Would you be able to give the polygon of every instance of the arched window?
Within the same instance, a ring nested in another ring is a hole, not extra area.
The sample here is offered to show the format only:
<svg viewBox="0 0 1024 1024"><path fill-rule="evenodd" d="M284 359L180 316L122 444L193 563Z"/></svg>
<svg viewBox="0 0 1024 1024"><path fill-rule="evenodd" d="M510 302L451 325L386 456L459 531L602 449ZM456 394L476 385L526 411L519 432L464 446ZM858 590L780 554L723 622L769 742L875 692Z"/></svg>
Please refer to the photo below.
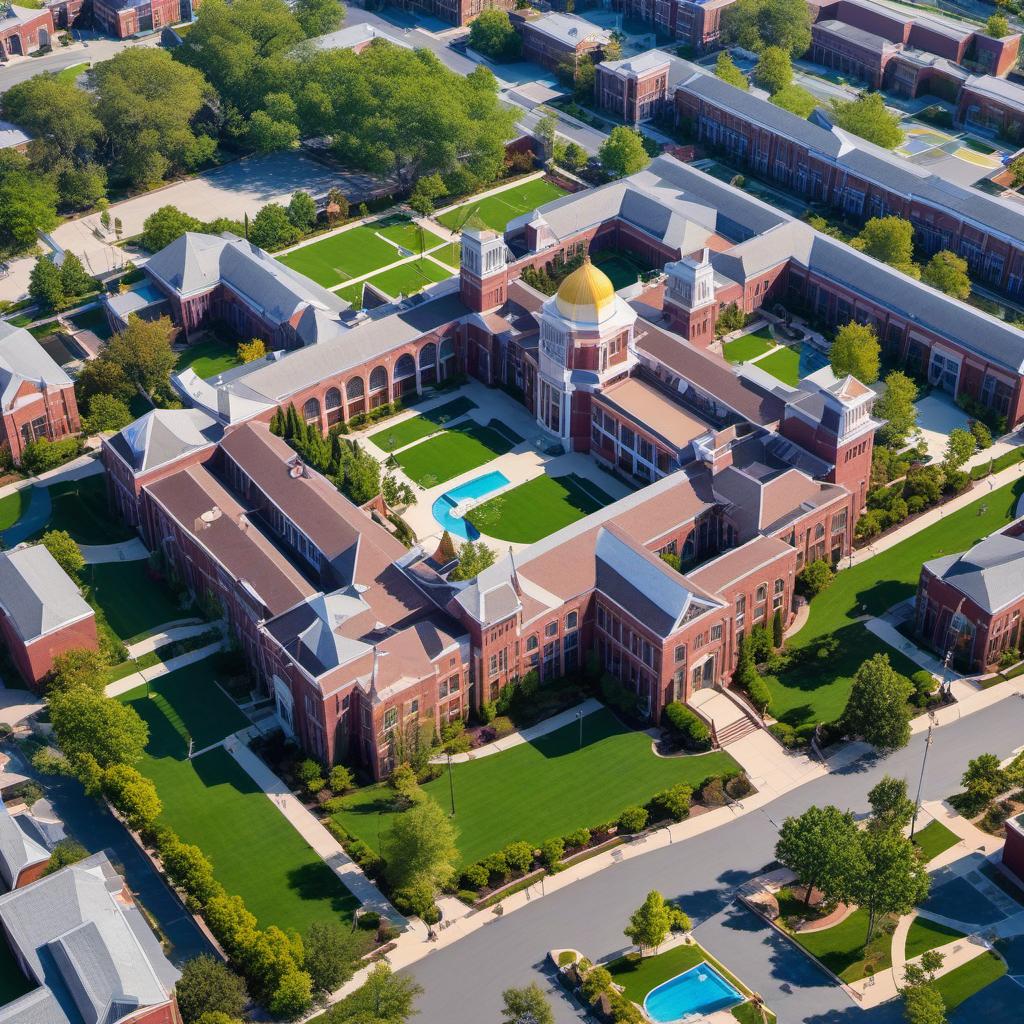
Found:
<svg viewBox="0 0 1024 1024"><path fill-rule="evenodd" d="M780 578L775 580L774 587L774 594L782 594L784 591L785 584L783 579Z"/></svg>
<svg viewBox="0 0 1024 1024"><path fill-rule="evenodd" d="M320 402L315 398L310 398L304 404L302 414L304 419L307 423L315 420L319 420L320 416Z"/></svg>
<svg viewBox="0 0 1024 1024"><path fill-rule="evenodd" d="M371 392L387 388L388 382L387 372L384 366L377 366L371 372L369 380L369 388Z"/></svg>
<svg viewBox="0 0 1024 1024"><path fill-rule="evenodd" d="M528 637L526 644L526 651L532 651L538 649L538 640L536 635Z"/></svg>
<svg viewBox="0 0 1024 1024"><path fill-rule="evenodd" d="M455 348L454 341L451 337L442 339L440 350L440 357L442 361L451 358L455 355Z"/></svg>
<svg viewBox="0 0 1024 1024"><path fill-rule="evenodd" d="M339 389L335 388L331 388L326 392L325 399L325 407L328 411L341 408L341 395Z"/></svg>
<svg viewBox="0 0 1024 1024"><path fill-rule="evenodd" d="M767 597L767 584L762 584L757 588L756 595L756 600L759 602L765 601Z"/></svg>
<svg viewBox="0 0 1024 1024"><path fill-rule="evenodd" d="M815 528L815 535L814 533L815 540L819 540L823 537L825 532L823 524L819 523Z"/></svg>
<svg viewBox="0 0 1024 1024"><path fill-rule="evenodd" d="M416 375L416 365L412 356L408 353L401 356L395 364L394 377L395 381Z"/></svg>
<svg viewBox="0 0 1024 1024"><path fill-rule="evenodd" d="M421 369L432 367L436 364L437 356L437 346L432 341L423 347L419 354L419 365Z"/></svg>
<svg viewBox="0 0 1024 1024"><path fill-rule="evenodd" d="M354 400L362 397L364 392L364 386L362 377L357 377L349 380L346 385L346 395L349 400Z"/></svg>

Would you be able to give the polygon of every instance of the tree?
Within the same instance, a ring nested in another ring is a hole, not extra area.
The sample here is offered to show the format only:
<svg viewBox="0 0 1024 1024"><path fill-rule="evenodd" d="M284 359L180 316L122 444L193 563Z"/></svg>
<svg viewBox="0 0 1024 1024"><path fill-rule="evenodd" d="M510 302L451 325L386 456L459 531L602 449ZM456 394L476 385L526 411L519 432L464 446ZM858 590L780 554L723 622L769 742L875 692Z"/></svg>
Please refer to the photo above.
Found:
<svg viewBox="0 0 1024 1024"><path fill-rule="evenodd" d="M274 118L268 110L257 110L250 118L245 136L249 145L258 152L268 153L292 148L298 142L300 135L299 127L290 121L282 118Z"/></svg>
<svg viewBox="0 0 1024 1024"><path fill-rule="evenodd" d="M801 815L784 819L774 853L780 862L794 872L800 883L806 887L804 905L809 905L812 889L817 888L830 897L842 890L848 870L849 851L856 845L857 828L851 813L840 811L837 807L830 805L823 807L811 806Z"/></svg>
<svg viewBox="0 0 1024 1024"><path fill-rule="evenodd" d="M54 696L50 703L51 721L61 748L69 759L79 755L91 755L102 769L114 764L132 764L141 757L148 740L149 732L147 725L130 706L81 687Z"/></svg>
<svg viewBox="0 0 1024 1024"><path fill-rule="evenodd" d="M53 667L47 691L51 695L80 687L84 687L98 693L103 693L105 682L102 673L107 666L99 652L87 649L69 649L56 656L53 661Z"/></svg>
<svg viewBox="0 0 1024 1024"><path fill-rule="evenodd" d="M587 164L589 157L585 149L573 140L565 143L556 142L553 149L553 159L556 164L562 166L571 171L579 171Z"/></svg>
<svg viewBox="0 0 1024 1024"><path fill-rule="evenodd" d="M968 265L966 261L949 250L943 250L934 254L921 273L921 280L935 288L961 300L966 300L971 292L971 282L968 272Z"/></svg>
<svg viewBox="0 0 1024 1024"><path fill-rule="evenodd" d="M414 1013L413 1004L416 997L422 993L422 987L410 978L394 974L387 963L377 963L371 970L364 984L329 1011L326 1018L327 1024L339 1024L350 1021L354 1024L403 1024Z"/></svg>
<svg viewBox="0 0 1024 1024"><path fill-rule="evenodd" d="M52 167L52 176L57 188L60 206L81 209L95 205L104 198L107 185L107 173L104 167L93 161L76 162L66 157L57 161Z"/></svg>
<svg viewBox="0 0 1024 1024"><path fill-rule="evenodd" d="M1009 787L1009 781L1005 772L1001 767L997 756L990 753L984 753L970 760L961 780L961 785L979 804L988 803Z"/></svg>
<svg viewBox="0 0 1024 1024"><path fill-rule="evenodd" d="M204 227L198 219L187 214L172 205L166 205L159 208L145 218L143 225L143 230L140 240L142 246L151 253L157 253L187 232L200 232Z"/></svg>
<svg viewBox="0 0 1024 1024"><path fill-rule="evenodd" d="M320 36L336 31L343 23L346 11L344 5L336 0L296 0L293 11L305 35L309 38Z"/></svg>
<svg viewBox="0 0 1024 1024"><path fill-rule="evenodd" d="M656 952L667 936L671 925L671 916L665 900L660 892L653 890L648 893L643 904L631 915L629 924L623 933L642 951L651 949Z"/></svg>
<svg viewBox="0 0 1024 1024"><path fill-rule="evenodd" d="M130 828L136 831L140 831L153 825L162 811L162 805L153 782L129 764L113 764L105 771L103 785L104 791L112 803L125 818Z"/></svg>
<svg viewBox="0 0 1024 1024"><path fill-rule="evenodd" d="M137 185L157 185L170 173L193 169L212 158L217 144L214 137L194 131L193 120L215 94L202 74L174 59L168 51L145 46L122 50L112 59L96 64L92 72L97 94L96 115L104 127L116 174Z"/></svg>
<svg viewBox="0 0 1024 1024"><path fill-rule="evenodd" d="M882 829L892 829L900 831L911 823L914 811L914 803L908 798L907 781L886 775L869 792L868 797L872 813L870 827Z"/></svg>
<svg viewBox="0 0 1024 1024"><path fill-rule="evenodd" d="M41 305L48 309L55 310L62 308L65 302L65 294L60 270L55 264L49 255L39 255L31 271L28 291L31 298Z"/></svg>
<svg viewBox="0 0 1024 1024"><path fill-rule="evenodd" d="M914 404L918 394L918 387L912 379L901 371L893 371L884 378L885 390L874 404L874 414L885 422L878 434L882 443L900 449L917 430L917 411Z"/></svg>
<svg viewBox="0 0 1024 1024"><path fill-rule="evenodd" d="M818 100L810 91L796 84L791 84L785 86L771 96L770 101L775 105L805 119L818 107Z"/></svg>
<svg viewBox="0 0 1024 1024"><path fill-rule="evenodd" d="M614 127L609 136L600 148L598 156L603 168L608 175L614 178L620 178L637 173L645 168L650 162L650 158L645 149L641 135L632 129L622 125Z"/></svg>
<svg viewBox="0 0 1024 1024"><path fill-rule="evenodd" d="M864 92L857 99L852 101L830 100L833 122L839 127L862 137L886 149L894 149L902 143L904 137L899 116L891 112L886 108L881 94L877 92Z"/></svg>
<svg viewBox="0 0 1024 1024"><path fill-rule="evenodd" d="M976 440L971 432L963 428L953 428L948 436L944 459L944 468L956 470L962 467L974 453L976 446Z"/></svg>
<svg viewBox="0 0 1024 1024"><path fill-rule="evenodd" d="M527 986L519 988L508 988L502 994L504 1006L502 1013L503 1019L510 1024L554 1024L554 1016L549 1003L541 987L534 981Z"/></svg>
<svg viewBox="0 0 1024 1024"><path fill-rule="evenodd" d="M135 392L131 382L127 379L121 366L103 358L86 361L82 367L75 382L76 397L81 408L91 408L91 403L98 395L110 395L124 402L129 401Z"/></svg>
<svg viewBox="0 0 1024 1024"><path fill-rule="evenodd" d="M359 940L354 932L333 921L318 921L311 924L304 938L303 946L304 952L303 967L312 979L314 992L333 992L352 976L360 956Z"/></svg>
<svg viewBox="0 0 1024 1024"><path fill-rule="evenodd" d="M473 579L482 571L494 563L496 557L494 551L481 541L480 542L466 541L459 550L459 560L457 565L449 574L449 580L456 581Z"/></svg>
<svg viewBox="0 0 1024 1024"><path fill-rule="evenodd" d="M312 982L309 974L295 967L290 967L283 971L267 1003L268 1009L277 1018L290 1019L300 1016L311 1006L313 999Z"/></svg>
<svg viewBox="0 0 1024 1024"><path fill-rule="evenodd" d="M74 298L85 294L93 290L96 286L96 282L86 271L79 257L71 251L65 251L60 270L61 282L64 294L68 298Z"/></svg>
<svg viewBox="0 0 1024 1024"><path fill-rule="evenodd" d="M287 217L294 227L304 234L308 234L313 229L317 216L317 209L316 204L312 197L306 192L300 190L295 192L292 196L287 209Z"/></svg>
<svg viewBox="0 0 1024 1024"><path fill-rule="evenodd" d="M985 34L995 39L999 39L1004 37L1010 33L1010 27L1008 19L1002 13L994 13L987 18L985 29Z"/></svg>
<svg viewBox="0 0 1024 1024"><path fill-rule="evenodd" d="M44 873L46 875L52 874L67 866L80 862L89 856L89 852L82 844L70 839L63 839L56 844L51 854Z"/></svg>
<svg viewBox="0 0 1024 1024"><path fill-rule="evenodd" d="M591 101L593 97L596 78L596 69L592 57L588 54L583 54L576 58L574 78L574 96L578 101L585 102Z"/></svg>
<svg viewBox="0 0 1024 1024"><path fill-rule="evenodd" d="M201 955L185 963L175 989L179 1008L185 1024L191 1024L198 1021L204 1013L215 1012L225 1013L229 1018L240 1018L246 1007L249 999L244 981L222 962L207 955Z"/></svg>
<svg viewBox="0 0 1024 1024"><path fill-rule="evenodd" d="M126 328L110 337L99 359L114 363L119 367L127 381L151 395L166 387L170 373L177 364L178 356L171 347L171 338L175 329L167 316L153 321L146 321L133 314L129 316Z"/></svg>
<svg viewBox="0 0 1024 1024"><path fill-rule="evenodd" d="M835 373L841 377L849 374L866 384L873 384L878 378L880 363L880 346L872 326L851 321L838 329L829 352L830 363Z"/></svg>
<svg viewBox="0 0 1024 1024"><path fill-rule="evenodd" d="M553 155L556 138L557 121L551 114L543 114L534 125L533 134L544 145L545 151L549 157Z"/></svg>
<svg viewBox="0 0 1024 1024"><path fill-rule="evenodd" d="M266 356L266 344L261 338L254 338L247 342L240 342L237 348L237 354L239 359L244 363L252 362L262 359Z"/></svg>
<svg viewBox="0 0 1024 1024"><path fill-rule="evenodd" d="M1012 177L1012 184L1014 188L1019 188L1024 182L1024 156L1020 156L1009 163L1008 168Z"/></svg>
<svg viewBox="0 0 1024 1024"><path fill-rule="evenodd" d="M52 179L31 169L26 158L17 153L0 151L0 255L15 255L36 245L38 231L51 231L58 223L56 211L58 196Z"/></svg>
<svg viewBox="0 0 1024 1024"><path fill-rule="evenodd" d="M811 42L810 15L806 4L799 0L738 0L723 11L721 22L722 41L728 44L736 44L745 49L760 52L768 47L779 47L793 57L800 57L809 47Z"/></svg>
<svg viewBox="0 0 1024 1024"><path fill-rule="evenodd" d="M475 50L497 61L510 61L518 58L522 51L522 38L511 23L508 13L503 10L492 8L483 10L477 18L470 23L469 45Z"/></svg>
<svg viewBox="0 0 1024 1024"><path fill-rule="evenodd" d="M911 276L918 276L918 272L913 260L913 226L910 221L897 216L871 217L851 243L856 248L875 258L892 266Z"/></svg>
<svg viewBox="0 0 1024 1024"><path fill-rule="evenodd" d="M722 50L717 57L715 68L715 73L717 77L731 85L745 91L749 90L749 84L746 77L732 59L727 50Z"/></svg>
<svg viewBox="0 0 1024 1024"><path fill-rule="evenodd" d="M926 984L905 987L902 992L904 1018L908 1024L946 1024L947 1020L945 1005L942 995L935 987Z"/></svg>
<svg viewBox="0 0 1024 1024"><path fill-rule="evenodd" d="M441 176L437 173L422 177L417 181L409 200L409 206L422 217L428 216L434 212L436 201L446 194L447 189Z"/></svg>
<svg viewBox="0 0 1024 1024"><path fill-rule="evenodd" d="M284 207L276 203L269 203L260 209L251 222L249 234L249 240L258 247L269 251L286 247L298 240L300 234L290 220Z"/></svg>
<svg viewBox="0 0 1024 1024"><path fill-rule="evenodd" d="M855 675L851 691L841 720L848 734L860 737L880 750L890 750L905 746L910 738L910 708L907 702L914 688L909 680L893 669L886 654L876 654L861 664Z"/></svg>
<svg viewBox="0 0 1024 1024"><path fill-rule="evenodd" d="M429 884L435 892L453 878L459 855L455 842L457 833L455 827L436 801L428 797L397 816L393 825L383 837L383 852L386 862L388 878L396 889L422 882Z"/></svg>
<svg viewBox="0 0 1024 1024"><path fill-rule="evenodd" d="M828 562L823 559L816 559L805 566L798 575L798 582L806 596L813 598L829 587L834 582L835 574Z"/></svg>
<svg viewBox="0 0 1024 1024"><path fill-rule="evenodd" d="M858 831L843 898L847 902L852 901L869 914L865 944L873 938L880 915L908 913L928 895L929 877L911 841L899 831L868 829Z"/></svg>
<svg viewBox="0 0 1024 1024"><path fill-rule="evenodd" d="M792 84L793 74L792 62L788 51L777 46L769 46L761 51L758 63L754 72L754 80L757 85L773 95Z"/></svg>
<svg viewBox="0 0 1024 1024"><path fill-rule="evenodd" d="M78 583L80 573L84 569L86 562L77 544L66 530L52 530L44 533L41 539L42 544L58 564L71 579Z"/></svg>

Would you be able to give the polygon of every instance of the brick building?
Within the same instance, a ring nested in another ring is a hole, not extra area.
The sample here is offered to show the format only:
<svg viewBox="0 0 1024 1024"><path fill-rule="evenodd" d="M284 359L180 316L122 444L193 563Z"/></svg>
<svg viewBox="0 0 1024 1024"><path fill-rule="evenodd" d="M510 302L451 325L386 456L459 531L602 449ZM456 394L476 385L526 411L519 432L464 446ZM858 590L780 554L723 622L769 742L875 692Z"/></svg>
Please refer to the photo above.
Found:
<svg viewBox="0 0 1024 1024"><path fill-rule="evenodd" d="M628 17L650 24L660 35L673 39L697 52L702 52L712 48L717 44L720 34L722 14L735 0L614 0L614 9L623 11Z"/></svg>
<svg viewBox="0 0 1024 1024"><path fill-rule="evenodd" d="M964 83L959 92L956 117L959 124L994 132L1019 142L1024 141L1024 87L1016 83L991 76L971 76Z"/></svg>
<svg viewBox="0 0 1024 1024"><path fill-rule="evenodd" d="M610 111L628 123L637 124L666 114L671 115L674 89L679 79L687 74L690 65L663 51L651 50L637 56L616 61L604 61L596 66L595 83L595 99L599 107Z"/></svg>
<svg viewBox="0 0 1024 1024"><path fill-rule="evenodd" d="M0 802L0 879L6 891L12 891L34 882L43 875L49 862L50 852L20 823L26 820L25 815L12 815L6 805Z"/></svg>
<svg viewBox="0 0 1024 1024"><path fill-rule="evenodd" d="M0 64L10 57L30 55L42 48L51 46L55 29L53 15L48 8L38 9L23 8L0 0Z"/></svg>
<svg viewBox="0 0 1024 1024"><path fill-rule="evenodd" d="M28 331L0 320L0 446L8 447L15 461L19 462L26 444L43 437L57 441L80 431L80 421L73 383L69 377L43 349Z"/></svg>
<svg viewBox="0 0 1024 1024"><path fill-rule="evenodd" d="M1009 871L1013 873L1020 882L1024 885L1024 815L1019 815L1006 821L1005 826L1005 842L1002 853L1002 862Z"/></svg>
<svg viewBox="0 0 1024 1024"><path fill-rule="evenodd" d="M195 9L199 6L198 0L93 0L93 18L96 25L108 34L120 39L158 31L166 27L191 20Z"/></svg>
<svg viewBox="0 0 1024 1024"><path fill-rule="evenodd" d="M76 583L72 581L44 546L37 544L0 552L0 637L25 681L33 687L39 687L50 673L56 656L71 649L98 649L98 644L94 611L83 598Z"/></svg>
<svg viewBox="0 0 1024 1024"><path fill-rule="evenodd" d="M461 26L467 25L483 11L494 8L510 10L514 5L514 0L401 0L398 6L405 10L416 12L437 18L452 25Z"/></svg>
<svg viewBox="0 0 1024 1024"><path fill-rule="evenodd" d="M593 23L571 14L549 13L531 17L517 13L512 16L512 22L523 38L523 58L555 71L564 61L571 60L575 63L581 57L587 55L599 60L604 48L611 41L611 34Z"/></svg>

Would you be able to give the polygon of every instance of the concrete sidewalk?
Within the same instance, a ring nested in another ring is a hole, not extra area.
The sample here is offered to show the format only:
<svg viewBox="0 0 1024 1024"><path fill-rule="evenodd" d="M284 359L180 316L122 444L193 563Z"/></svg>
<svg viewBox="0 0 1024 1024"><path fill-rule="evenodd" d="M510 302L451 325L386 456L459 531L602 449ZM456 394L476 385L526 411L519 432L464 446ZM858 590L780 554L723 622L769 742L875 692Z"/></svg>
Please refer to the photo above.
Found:
<svg viewBox="0 0 1024 1024"><path fill-rule="evenodd" d="M108 685L104 691L107 697L116 697L148 682L200 661L221 649L222 643L218 642L133 673Z"/></svg>
<svg viewBox="0 0 1024 1024"><path fill-rule="evenodd" d="M102 545L79 545L79 549L84 557L86 564L98 564L127 561L139 561L149 557L149 551L138 537L124 542Z"/></svg>
<svg viewBox="0 0 1024 1024"><path fill-rule="evenodd" d="M222 636L226 634L227 624L223 620L211 621L191 619L193 620L183 620L178 624L169 624L159 632L150 635L135 643L127 645L130 658L136 658L179 640L183 640L199 635L212 629L217 629L221 632Z"/></svg>

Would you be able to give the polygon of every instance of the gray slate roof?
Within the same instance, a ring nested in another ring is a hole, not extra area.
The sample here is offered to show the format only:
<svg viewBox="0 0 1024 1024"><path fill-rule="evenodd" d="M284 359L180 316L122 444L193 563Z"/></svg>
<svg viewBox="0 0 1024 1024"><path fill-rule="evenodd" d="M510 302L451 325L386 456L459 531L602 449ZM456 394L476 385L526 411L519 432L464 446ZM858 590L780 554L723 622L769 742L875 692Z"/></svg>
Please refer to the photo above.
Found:
<svg viewBox="0 0 1024 1024"><path fill-rule="evenodd" d="M13 889L21 871L30 866L48 860L50 852L20 827L19 819L12 816L6 806L0 800L0 875L8 889Z"/></svg>
<svg viewBox="0 0 1024 1024"><path fill-rule="evenodd" d="M1024 536L1008 536L999 532L988 537L961 554L942 557L925 563L925 568L955 588L983 610L992 613L1019 599L1024 591Z"/></svg>
<svg viewBox="0 0 1024 1024"><path fill-rule="evenodd" d="M24 382L31 381L45 386L62 387L72 387L72 380L43 349L32 335L23 328L15 327L5 321L0 321L0 409L8 409L16 393Z"/></svg>
<svg viewBox="0 0 1024 1024"><path fill-rule="evenodd" d="M137 474L166 464L189 453L216 443L223 434L223 429L213 417L198 409L151 410L106 441Z"/></svg>
<svg viewBox="0 0 1024 1024"><path fill-rule="evenodd" d="M0 553L0 606L6 613L21 639L27 643L72 622L95 613L82 597L77 586L41 543Z"/></svg>

